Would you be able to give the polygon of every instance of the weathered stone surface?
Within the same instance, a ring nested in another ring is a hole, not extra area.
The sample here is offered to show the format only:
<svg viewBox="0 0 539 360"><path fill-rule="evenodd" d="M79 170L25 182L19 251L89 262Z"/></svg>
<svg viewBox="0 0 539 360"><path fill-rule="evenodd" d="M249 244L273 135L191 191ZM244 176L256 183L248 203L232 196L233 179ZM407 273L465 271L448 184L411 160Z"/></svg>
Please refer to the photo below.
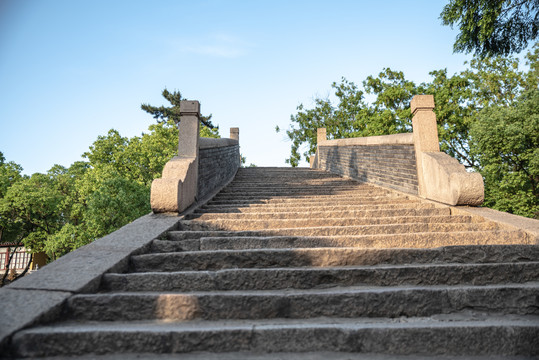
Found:
<svg viewBox="0 0 539 360"><path fill-rule="evenodd" d="M377 249L368 246L327 248L319 247L311 248L301 247L293 250L290 246L284 246L280 249L268 246L264 248L248 250L222 250L190 251L173 253L153 254L145 254L132 257L133 270L138 272L153 271L213 270L231 268L260 268L291 267L318 267L364 265L404 264L469 263L487 263L502 262L537 261L539 257L539 247L535 246L517 245L511 246L490 245L486 246L457 246L429 249L398 248L393 249L385 247ZM300 238L289 240L299 242Z"/></svg>
<svg viewBox="0 0 539 360"><path fill-rule="evenodd" d="M539 273L539 263L533 262L462 264L421 264L391 265L387 264L374 267L370 265L359 266L353 265L355 259L348 255L341 258L325 259L326 267L312 268L301 268L311 265L306 261L302 262L299 258L291 260L290 268L285 268L287 258L282 257L280 264L265 262L266 267L255 267L256 258L247 258L246 254L235 254L240 256L229 256L225 258L208 259L190 263L191 271L185 271L119 274L104 274L103 287L110 291L184 291L247 290L305 289L321 287L354 286L438 285L443 284L451 285L463 284L484 285L506 281L517 283L537 280ZM206 269L216 269L210 272ZM323 259L317 262L323 263Z"/></svg>
<svg viewBox="0 0 539 360"><path fill-rule="evenodd" d="M10 349L18 356L76 356L89 353L111 358L122 358L181 354L191 358L258 358L262 359L291 358L319 358L322 352L332 359L336 353L381 358L435 356L478 357L530 357L539 355L539 308L537 302L539 271L539 246L510 244L537 244L534 232L517 230L514 225L458 207L449 207L372 185L360 184L323 172L304 169L239 169L233 182L211 201L181 218L175 216L167 234L152 235L153 241L147 239L148 234L134 234L134 245L127 237L96 252L104 257L129 247L132 252L102 275L99 292L74 295L65 301L62 321L16 332Z"/></svg>
<svg viewBox="0 0 539 360"><path fill-rule="evenodd" d="M61 306L72 294L68 292L32 290L33 289L23 290L15 289L11 287L0 288L0 353L6 353L6 349L10 336L17 331L41 321L45 321L55 319L61 313Z"/></svg>
<svg viewBox="0 0 539 360"><path fill-rule="evenodd" d="M385 320L381 319L326 319L296 320L288 319L249 321L162 323L128 323L69 324L27 330L16 335L17 353L29 357L42 356L58 350L61 345L63 355L116 352L123 353L180 353L200 351L222 352L239 351L275 352L337 351L404 355L411 354L482 355L536 355L539 351L539 346L535 340L539 335L539 329L533 322L538 320L514 316L482 316L478 313L476 319L466 320L458 317L435 320L431 318Z"/></svg>
<svg viewBox="0 0 539 360"><path fill-rule="evenodd" d="M68 301L69 316L74 319L100 321L151 320L183 321L198 319L212 320L227 319L256 319L338 317L343 318L376 317L393 318L401 316L414 317L428 316L458 312L464 310L478 310L509 314L528 314L539 315L539 310L535 298L539 285L519 284L501 286L495 285L471 286L410 286L370 288L358 287L315 289L295 289L284 292L272 290L191 292L187 294L169 293L130 293L79 295L71 297Z"/></svg>
<svg viewBox="0 0 539 360"><path fill-rule="evenodd" d="M321 226L347 226L370 225L415 223L469 223L473 220L471 216L416 216L410 217L404 216L380 218L358 218L354 217L320 218L312 217L308 218L306 213L305 218L291 219L260 219L252 220L240 219L236 220L230 219L204 220L190 220L180 221L179 226L183 231L198 230L233 230L238 231L248 228L254 230L289 228L301 228Z"/></svg>
<svg viewBox="0 0 539 360"><path fill-rule="evenodd" d="M442 216L451 214L451 210L447 207L443 208L423 208L419 209L413 208L391 210L393 209L383 210L356 210L352 209L348 210L342 210L326 211L322 209L317 211L311 211L307 214L315 218L331 218L332 216L339 217L374 218L378 218L402 216ZM261 210L261 212L243 213L233 213L229 212L223 213L195 212L185 217L187 219L207 220L220 219L243 219L247 220L258 219L288 219L304 215L303 213L287 212L280 212L278 213Z"/></svg>
<svg viewBox="0 0 539 360"><path fill-rule="evenodd" d="M480 216L485 219L490 221L494 221L505 228L526 233L530 244L539 244L539 220L535 219L526 218L519 216L487 208L465 207L452 208L452 211L457 214L472 214L476 216Z"/></svg>
<svg viewBox="0 0 539 360"><path fill-rule="evenodd" d="M480 173L467 172L464 166L460 164L457 160L444 153L438 152L426 152L422 154L422 167L423 177L425 186L423 195L427 198L451 205L465 205L476 206L482 204L484 200L484 190L483 179Z"/></svg>
<svg viewBox="0 0 539 360"><path fill-rule="evenodd" d="M325 170L360 181L371 183L411 193L416 194L418 185L414 145L353 145L327 146L324 144L319 147L319 168Z"/></svg>
<svg viewBox="0 0 539 360"><path fill-rule="evenodd" d="M467 222L461 223L427 223L417 222L419 223L397 224L352 225L342 226L316 226L317 224L311 224L315 226L293 228L284 228L253 230L230 231L210 230L205 231L201 230L186 231L170 232L171 239L177 239L189 234L189 232L196 235L197 231L201 237L254 237L283 236L306 236L304 237L346 235L356 236L360 235L393 234L422 233L439 232L476 231L496 230L500 228L497 224L488 222L476 223L471 223Z"/></svg>
<svg viewBox="0 0 539 360"><path fill-rule="evenodd" d="M214 190L219 188L231 181L240 166L240 157L239 146L236 140L225 139L236 143L228 146L210 147L201 148L199 152L199 161L197 191L197 196L199 199L204 197ZM217 140L224 140L222 139L214 139Z"/></svg>

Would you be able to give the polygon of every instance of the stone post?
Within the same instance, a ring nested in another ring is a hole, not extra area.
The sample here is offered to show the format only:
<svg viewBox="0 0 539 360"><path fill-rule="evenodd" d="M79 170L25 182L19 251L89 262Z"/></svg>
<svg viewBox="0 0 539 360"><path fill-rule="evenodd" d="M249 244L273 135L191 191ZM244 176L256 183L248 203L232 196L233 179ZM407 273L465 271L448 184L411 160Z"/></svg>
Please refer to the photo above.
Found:
<svg viewBox="0 0 539 360"><path fill-rule="evenodd" d="M237 127L231 127L230 130L230 139L238 141L238 146L239 144L239 128ZM241 154L240 152L238 161L239 163L239 167L243 166L242 165L242 159Z"/></svg>
<svg viewBox="0 0 539 360"><path fill-rule="evenodd" d="M317 144L320 145L320 143L321 143L327 140L326 128L318 128L317 131Z"/></svg>
<svg viewBox="0 0 539 360"><path fill-rule="evenodd" d="M318 128L317 131L317 149L315 155L310 156L309 162L310 164L310 168L320 168L319 149L320 144L326 141L327 139L326 128Z"/></svg>
<svg viewBox="0 0 539 360"><path fill-rule="evenodd" d="M170 212L182 212L195 202L197 192L198 170L199 133L200 105L198 101L180 101L180 108L179 138L178 151L178 155L169 161L165 166L162 173L162 178L156 179L152 182L151 193L151 208L155 213Z"/></svg>
<svg viewBox="0 0 539 360"><path fill-rule="evenodd" d="M198 101L191 101L188 100L180 102L180 113L179 134L178 157L198 157L198 150L200 119L200 105Z"/></svg>
<svg viewBox="0 0 539 360"><path fill-rule="evenodd" d="M435 106L433 95L415 95L410 103L411 111L413 116L412 120L413 132L416 155L416 163L418 169L423 169L422 158L422 153L427 152L440 152L435 112L434 114L433 110ZM418 172L418 181L419 195L425 197L425 185L423 177L423 171Z"/></svg>
<svg viewBox="0 0 539 360"><path fill-rule="evenodd" d="M237 127L233 127L231 128L230 129L230 139L233 139L239 141L239 128Z"/></svg>

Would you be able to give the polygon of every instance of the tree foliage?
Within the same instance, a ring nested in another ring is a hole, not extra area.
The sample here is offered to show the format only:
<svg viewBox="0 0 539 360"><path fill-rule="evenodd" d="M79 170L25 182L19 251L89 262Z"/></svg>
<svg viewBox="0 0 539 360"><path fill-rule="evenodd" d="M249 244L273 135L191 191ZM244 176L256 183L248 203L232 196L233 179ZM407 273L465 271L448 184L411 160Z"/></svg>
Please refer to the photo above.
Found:
<svg viewBox="0 0 539 360"><path fill-rule="evenodd" d="M521 95L516 101L515 106L489 106L480 111L477 121L471 126L472 144L472 149L480 161L480 170L485 179L486 199L485 205L504 211L525 216L539 218L539 90L535 89Z"/></svg>
<svg viewBox="0 0 539 360"><path fill-rule="evenodd" d="M164 114L160 121L149 126L148 131L132 138L124 137L116 130L112 129L104 136L99 136L83 155L84 161L77 161L67 168L56 164L45 174L36 173L29 177L21 175L22 167L12 162L8 162L0 151L0 233L2 242L21 242L33 252L45 251L52 260L107 234L151 211L149 202L151 181L156 178L160 177L165 163L178 153L178 127L174 117ZM218 128L202 126L201 137L219 137ZM180 99L179 93L166 94L176 101Z"/></svg>
<svg viewBox="0 0 539 360"><path fill-rule="evenodd" d="M529 41L537 39L539 32L539 0L452 0L444 7L440 16L443 25L458 26L460 32L453 47L455 52L473 52L481 57L497 55L507 55L520 52L527 47Z"/></svg>
<svg viewBox="0 0 539 360"><path fill-rule="evenodd" d="M334 95L338 101L335 106L329 98L315 98L315 108L307 109L302 103L297 107L298 113L291 116L291 128L285 131L288 137L292 142L291 156L285 161L293 166L298 166L302 158L308 161L310 155L315 152L316 146L317 128L325 127L329 138L343 138L391 134L408 131L411 129L411 117L409 105L412 96L416 94L416 87L413 82L406 80L403 73L386 68L376 77L369 76L363 83L363 91L355 83L342 78L340 83L334 82L331 86L334 90ZM364 99L366 93L377 97L371 106ZM308 144L306 149L301 155L300 150L303 144ZM281 131L277 126L276 131Z"/></svg>
<svg viewBox="0 0 539 360"><path fill-rule="evenodd" d="M162 96L173 106L169 107L161 106L157 107L147 104L142 104L141 109L147 112L153 116L158 122L167 122L171 120L177 124L180 122L180 102L184 99L179 91L170 92L165 88L162 92ZM208 116L201 116L201 121L204 127L211 129L215 128L211 121L212 114Z"/></svg>
<svg viewBox="0 0 539 360"><path fill-rule="evenodd" d="M431 81L417 85L406 79L403 73L386 68L375 77L370 75L363 83L362 89L343 77L340 84L332 83L335 102L327 98L316 98L312 109L300 104L295 115L291 115L291 126L285 133L292 142L290 156L286 161L296 167L316 151L316 128L325 127L329 139L390 134L411 131L410 101L415 94L432 94L435 100L438 130L441 150L456 158L468 168L481 172L485 179L486 188L486 204L495 208L528 216L536 216L537 188L532 158L537 155L537 144L531 135L524 137L523 131L538 133L532 116L537 109L531 105L539 99L534 95L539 87L539 44L526 55L526 69L522 70L517 57L503 56L481 58L477 56L470 61L468 69L449 77L446 69L430 71ZM493 146L494 142L502 142L505 137L511 139L505 147ZM507 131L521 130L520 135L499 132L507 124ZM366 93L374 99L370 104L364 99ZM506 205L514 198L514 207ZM493 131L496 127L498 132L490 134L487 130Z"/></svg>

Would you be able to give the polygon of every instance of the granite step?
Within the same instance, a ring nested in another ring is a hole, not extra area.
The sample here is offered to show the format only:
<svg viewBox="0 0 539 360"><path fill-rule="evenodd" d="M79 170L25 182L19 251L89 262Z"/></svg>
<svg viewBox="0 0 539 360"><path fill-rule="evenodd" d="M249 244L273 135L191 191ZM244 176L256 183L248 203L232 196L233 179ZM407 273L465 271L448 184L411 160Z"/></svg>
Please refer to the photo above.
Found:
<svg viewBox="0 0 539 360"><path fill-rule="evenodd" d="M316 204L301 206L294 206L286 204L273 204L269 205L265 204L219 204L215 205L207 204L195 210L194 213L197 214L209 212L215 213L240 212L250 213L257 212L284 212L309 213L315 211L346 211L350 210L361 211L384 210L409 209L433 209L437 207L434 203L411 203L372 205L340 205L339 203L327 202L319 202Z"/></svg>
<svg viewBox="0 0 539 360"><path fill-rule="evenodd" d="M314 217L309 218L277 219L257 219L253 220L241 219L191 220L181 220L178 224L178 230L183 231L227 230L233 231L274 229L287 228L304 228L324 226L328 226L332 227L336 226L383 225L397 224L458 223L472 223L472 216L459 215L455 216L405 216L378 218L334 217L325 218L323 217L318 218ZM479 222L479 218L478 220L473 222Z"/></svg>
<svg viewBox="0 0 539 360"><path fill-rule="evenodd" d="M228 189L241 188L258 188L262 187L267 188L281 187L281 188L290 186L294 187L307 186L334 186L338 185L353 186L359 188L370 188L382 190L388 190L371 185L373 184L362 183L352 180L347 180L337 177L330 178L314 178L312 179L306 178L301 181L288 181L285 183L274 181L269 180L271 179L263 179L247 181L238 181L237 178L225 187Z"/></svg>
<svg viewBox="0 0 539 360"><path fill-rule="evenodd" d="M208 204L212 205L221 204L225 205L228 204L265 204L269 205L278 204L285 204L295 206L306 206L322 202L326 203L341 204L373 205L380 204L387 204L408 203L412 204L421 202L418 200L407 199L402 197L388 197L373 196L372 198L366 197L356 197L347 195L329 196L305 197L306 196L293 197L289 196L283 197L274 197L252 196L244 195L246 196L214 197Z"/></svg>
<svg viewBox="0 0 539 360"><path fill-rule="evenodd" d="M180 250L166 250L169 251L176 251L246 249L281 248L304 248L315 247L322 248L355 247L381 248L385 247L394 248L408 247L413 248L421 248L462 245L491 245L514 244L536 244L524 234L519 232L505 232L506 237L498 237L503 231L463 231L454 232L398 234L323 236L312 236L308 237L296 236L243 236L237 237L229 236L203 237L197 238L202 232L194 232L193 238L185 240L155 240L154 245L160 247L175 248Z"/></svg>
<svg viewBox="0 0 539 360"><path fill-rule="evenodd" d="M360 193L371 191L376 191L382 193L388 193L388 191L371 186L366 186L350 183L317 184L285 184L268 186L267 182L259 186L249 185L241 185L233 182L232 184L224 188L220 192L220 194L231 194L255 192L295 193L297 192L318 193L317 192L330 194L334 192L349 191L353 192L356 191Z"/></svg>
<svg viewBox="0 0 539 360"><path fill-rule="evenodd" d="M279 248L200 250L178 252L156 253L151 253L132 256L130 261L131 271L136 272L157 272L211 270L238 268L326 267L398 265L414 264L477 263L535 262L539 260L539 246L533 245L466 245L462 246L450 246L431 248L407 248L397 247L393 248L385 246L378 249L361 247L345 247L293 248L287 247Z"/></svg>
<svg viewBox="0 0 539 360"><path fill-rule="evenodd" d="M172 240L177 240L195 237L197 238L208 237L227 237L231 238L246 237L290 236L299 236L308 237L312 236L365 235L374 235L381 234L385 235L394 234L405 234L431 232L462 232L487 231L498 230L500 226L495 223L489 222L470 223L468 222L452 222L450 223L415 223L393 224L358 225L338 226L316 226L293 228L283 228L250 230L228 231L227 230L171 231L168 234L168 238Z"/></svg>
<svg viewBox="0 0 539 360"><path fill-rule="evenodd" d="M472 285L454 285L412 286L408 285L376 287L352 286L315 289L205 291L173 292L129 292L75 295L67 300L67 318L79 321L132 321L145 320L186 321L191 320L270 319L281 318L300 319L324 317L352 318L367 317L423 317L458 312L464 310L478 310L497 313L528 315L539 315L539 304L536 297L539 292L539 283L532 282L519 284L501 284L476 286Z"/></svg>
<svg viewBox="0 0 539 360"><path fill-rule="evenodd" d="M377 218L413 216L446 216L451 215L451 210L449 207L439 208L425 208L421 209L411 208L392 209L382 210L353 210L355 209L328 211L322 210L309 212L308 216L314 218L329 218L333 217L338 218L345 218L349 217L362 218ZM229 212L223 213L209 213L211 212L201 213L195 212L186 216L185 220L221 220L228 219L232 220L241 219L247 220L266 219L291 219L306 216L302 213L292 212L267 212L260 209L261 212L241 213L233 213Z"/></svg>
<svg viewBox="0 0 539 360"><path fill-rule="evenodd" d="M118 274L114 273L104 274L101 285L103 290L116 292L167 291L265 290L331 288L341 286L455 285L490 285L500 283L521 283L539 280L539 260L531 261L484 263L419 263L403 264L351 265L324 267L294 267L240 268L245 265L246 254L235 254L241 265L235 268L232 257L218 256L213 263L207 256L202 256L190 266L195 268L191 271L151 272ZM283 255L269 265L287 265ZM218 270L207 270L214 267Z"/></svg>
<svg viewBox="0 0 539 360"><path fill-rule="evenodd" d="M410 199L404 196L397 194L387 194L376 192L367 192L363 194L358 192L341 194L339 193L331 195L327 195L326 193L306 195L307 194L290 194L270 196L258 193L254 193L250 194L245 192L236 195L234 194L220 194L213 197L212 201L221 201L230 200L234 201L257 200L264 200L268 202L284 202L282 201L291 202L301 200L309 201L328 200L345 200L350 198L364 200L368 202L379 201L395 200L402 199L417 203L418 199Z"/></svg>
<svg viewBox="0 0 539 360"><path fill-rule="evenodd" d="M466 313L442 315L435 317L382 319L378 318L365 318L343 319L334 318L207 321L170 322L156 321L126 322L93 322L89 323L69 322L31 328L17 333L13 339L13 347L20 356L32 357L111 353L123 354L128 353L184 353L201 351L219 353L234 352L302 352L329 351L402 355L420 354L467 355L525 355L530 356L539 354L539 317L471 312Z"/></svg>

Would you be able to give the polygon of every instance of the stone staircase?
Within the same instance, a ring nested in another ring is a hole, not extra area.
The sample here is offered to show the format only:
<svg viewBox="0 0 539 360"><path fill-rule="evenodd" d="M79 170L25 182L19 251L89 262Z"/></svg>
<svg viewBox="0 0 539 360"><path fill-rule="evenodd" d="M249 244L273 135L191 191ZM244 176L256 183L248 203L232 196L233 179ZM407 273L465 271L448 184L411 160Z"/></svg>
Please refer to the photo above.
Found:
<svg viewBox="0 0 539 360"><path fill-rule="evenodd" d="M129 273L105 273L99 293L74 295L67 301L61 321L26 329L15 334L11 347L16 357L76 356L83 354L99 354L113 358L155 358L162 354L182 353L184 359L347 359L410 355L428 358L432 356L516 356L529 357L539 355L539 246L529 245L526 233L509 230L476 216L454 214L452 208L382 188L350 181L322 171L279 168L241 168L234 180L208 203L185 216L165 238L154 240L146 253L131 257Z"/></svg>

